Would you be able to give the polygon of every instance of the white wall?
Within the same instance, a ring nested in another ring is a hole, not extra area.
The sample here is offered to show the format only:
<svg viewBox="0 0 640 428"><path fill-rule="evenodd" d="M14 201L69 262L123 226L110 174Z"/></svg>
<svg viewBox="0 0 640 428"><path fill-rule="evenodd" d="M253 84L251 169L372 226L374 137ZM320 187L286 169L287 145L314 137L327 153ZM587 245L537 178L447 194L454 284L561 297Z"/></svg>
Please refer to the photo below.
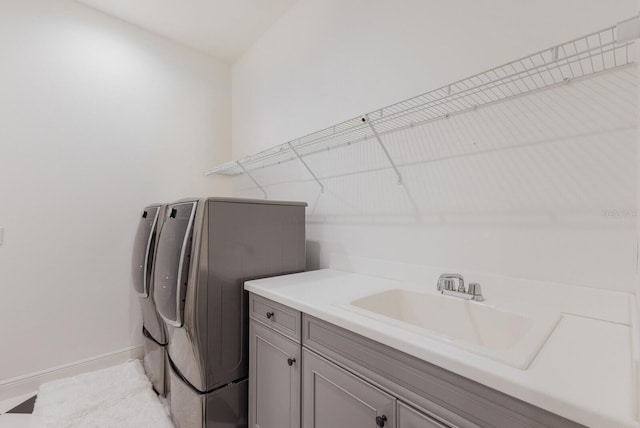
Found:
<svg viewBox="0 0 640 428"><path fill-rule="evenodd" d="M633 209L636 204L637 109L635 69L626 69L589 82L576 82L569 87L485 109L390 138L387 144L394 157L404 164L405 186L398 189L389 170L348 175L349 170L381 166L380 152L371 144L308 159L328 187L322 196L303 170L292 165L258 172L271 198L301 198L310 202L308 232L311 267L326 266L331 250L354 255L473 270L631 292L635 268L634 219L605 217L603 211ZM233 66L233 158L278 144L531 53L611 25L636 13L636 0L610 2L573 0L532 2L506 0L445 2L414 0L397 2L353 0L301 0ZM244 177L234 180L234 192L243 196L261 196Z"/></svg>
<svg viewBox="0 0 640 428"><path fill-rule="evenodd" d="M634 375L635 411L636 419L640 420L640 325L638 325L638 316L640 313L640 217L637 216L640 211L640 174L638 174L636 202L636 255L635 288L635 326L636 335L632 338L634 362ZM636 160L638 166L640 169L640 135L638 135L637 142L638 152L638 156ZM640 43L636 47L636 55L640 56ZM637 3L637 9L640 13L640 0ZM638 101L640 104L640 91L637 91ZM638 77L638 84L640 87L640 74ZM637 113L640 122L640 109Z"/></svg>
<svg viewBox="0 0 640 428"><path fill-rule="evenodd" d="M201 172L213 163L229 160L230 152L230 66L169 42L76 3L64 0L0 1L0 109L0 227L4 227L4 241L0 249L0 381L127 347L141 343L138 301L131 291L130 260L132 240L143 205L197 195L221 195L229 192L228 183L203 177Z"/></svg>

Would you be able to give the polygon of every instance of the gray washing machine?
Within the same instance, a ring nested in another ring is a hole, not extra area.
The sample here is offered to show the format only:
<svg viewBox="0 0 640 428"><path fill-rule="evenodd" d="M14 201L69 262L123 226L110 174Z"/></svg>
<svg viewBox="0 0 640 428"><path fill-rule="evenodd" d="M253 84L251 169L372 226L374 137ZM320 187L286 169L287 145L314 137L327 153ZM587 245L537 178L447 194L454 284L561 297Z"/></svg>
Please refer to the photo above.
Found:
<svg viewBox="0 0 640 428"><path fill-rule="evenodd" d="M153 296L154 283L153 272L158 236L165 217L165 205L157 205L145 206L140 219L134 243L132 262L132 275L134 291L138 294L141 307L143 320L144 352L143 364L148 377L157 393L163 396L167 393L167 375L166 350L167 338L164 323L157 311Z"/></svg>
<svg viewBox="0 0 640 428"><path fill-rule="evenodd" d="M246 280L304 271L305 265L305 203L219 198L196 200L185 200L167 206L164 224L160 233L154 275L154 295L158 310L165 322L168 336L169 399L172 418L178 428L212 428L247 427L248 332L248 295L242 287Z"/></svg>

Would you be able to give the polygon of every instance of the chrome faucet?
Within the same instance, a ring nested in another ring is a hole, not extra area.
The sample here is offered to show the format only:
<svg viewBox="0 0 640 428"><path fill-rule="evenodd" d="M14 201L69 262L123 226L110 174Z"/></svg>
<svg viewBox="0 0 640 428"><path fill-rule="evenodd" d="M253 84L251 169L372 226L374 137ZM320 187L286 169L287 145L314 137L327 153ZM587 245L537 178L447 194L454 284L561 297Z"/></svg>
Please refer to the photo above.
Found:
<svg viewBox="0 0 640 428"><path fill-rule="evenodd" d="M459 297L470 300L481 302L485 300L482 295L480 283L470 283L468 289L465 289L464 280L463 276L459 274L443 274L438 278L437 289L441 294Z"/></svg>

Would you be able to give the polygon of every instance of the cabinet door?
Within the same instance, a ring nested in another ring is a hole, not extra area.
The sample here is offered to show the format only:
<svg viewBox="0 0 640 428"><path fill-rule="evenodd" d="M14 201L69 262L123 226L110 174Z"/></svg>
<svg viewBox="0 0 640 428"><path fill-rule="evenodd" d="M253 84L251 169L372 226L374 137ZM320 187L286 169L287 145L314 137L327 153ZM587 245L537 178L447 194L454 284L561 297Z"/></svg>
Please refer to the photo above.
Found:
<svg viewBox="0 0 640 428"><path fill-rule="evenodd" d="M303 427L308 428L373 428L378 427L395 428L395 410L396 402L395 398L311 352L303 348Z"/></svg>
<svg viewBox="0 0 640 428"><path fill-rule="evenodd" d="M424 414L408 406L401 402L398 402L398 424L397 428L447 428L447 426Z"/></svg>
<svg viewBox="0 0 640 428"><path fill-rule="evenodd" d="M252 320L250 324L250 358L249 381L249 428L300 428L300 390L301 386L300 371L300 345L257 322Z"/></svg>

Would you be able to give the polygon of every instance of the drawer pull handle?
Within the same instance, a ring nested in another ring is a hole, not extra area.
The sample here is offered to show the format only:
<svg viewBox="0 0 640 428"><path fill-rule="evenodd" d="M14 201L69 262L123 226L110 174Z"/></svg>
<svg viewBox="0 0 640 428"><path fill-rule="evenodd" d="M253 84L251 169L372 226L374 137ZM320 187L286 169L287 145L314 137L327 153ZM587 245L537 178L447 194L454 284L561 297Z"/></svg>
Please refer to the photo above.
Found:
<svg viewBox="0 0 640 428"><path fill-rule="evenodd" d="M387 417L384 415L380 416L377 416L376 419L376 425L381 428L383 428L384 427L387 420Z"/></svg>
<svg viewBox="0 0 640 428"><path fill-rule="evenodd" d="M289 366L292 366L296 361L296 359L294 358L288 358L287 362Z"/></svg>
<svg viewBox="0 0 640 428"><path fill-rule="evenodd" d="M266 315L268 319L272 319L274 316L275 315L274 312L267 312Z"/></svg>

